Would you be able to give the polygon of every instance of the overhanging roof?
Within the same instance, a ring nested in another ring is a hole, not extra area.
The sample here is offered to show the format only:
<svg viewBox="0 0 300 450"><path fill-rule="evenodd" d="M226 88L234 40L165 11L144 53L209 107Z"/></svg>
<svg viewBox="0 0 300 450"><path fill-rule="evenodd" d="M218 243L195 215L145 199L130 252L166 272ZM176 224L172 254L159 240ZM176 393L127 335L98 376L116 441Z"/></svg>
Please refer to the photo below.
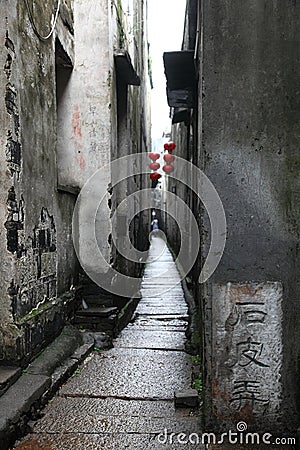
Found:
<svg viewBox="0 0 300 450"><path fill-rule="evenodd" d="M180 123L181 122L185 122L187 125L189 118L189 109L177 108L173 108L172 111L172 124Z"/></svg>
<svg viewBox="0 0 300 450"><path fill-rule="evenodd" d="M163 56L165 71L167 82L167 93L168 103L170 107L179 108L193 108L195 100L196 76L194 61L194 51L184 50L185 51L169 52L165 52Z"/></svg>
<svg viewBox="0 0 300 450"><path fill-rule="evenodd" d="M130 85L134 85L139 86L140 84L140 79L135 70L132 64L130 56L127 50L123 49L117 49L114 53L114 58L118 75L128 84Z"/></svg>

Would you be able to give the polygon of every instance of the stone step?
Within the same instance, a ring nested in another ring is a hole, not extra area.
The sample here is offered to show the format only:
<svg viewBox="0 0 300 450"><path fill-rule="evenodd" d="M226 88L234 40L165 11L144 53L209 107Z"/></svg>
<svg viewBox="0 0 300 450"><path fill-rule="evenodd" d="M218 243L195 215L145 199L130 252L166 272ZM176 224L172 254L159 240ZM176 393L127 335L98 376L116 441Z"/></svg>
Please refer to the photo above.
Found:
<svg viewBox="0 0 300 450"><path fill-rule="evenodd" d="M79 317L86 317L91 318L89 317L102 318L106 318L112 315L117 313L118 309L117 307L99 307L93 306L95 307L90 307L85 309L81 309L76 312L76 316Z"/></svg>
<svg viewBox="0 0 300 450"><path fill-rule="evenodd" d="M14 384L21 375L22 371L20 367L4 366L0 366L0 396L2 396L11 385Z"/></svg>
<svg viewBox="0 0 300 450"><path fill-rule="evenodd" d="M109 307L114 305L114 300L113 298L108 296L104 296L100 294L88 294L83 293L82 297L85 302L86 302L88 306L99 306L101 305Z"/></svg>
<svg viewBox="0 0 300 450"><path fill-rule="evenodd" d="M74 322L76 325L81 324L81 325L85 325L86 328L91 328L97 331L104 331L105 333L105 329L103 329L103 326L107 328L108 329L112 328L117 322L117 314L116 316L115 314L108 317L104 317L84 316L79 316L75 315ZM93 327L89 327L89 325L97 325L101 326L101 329L97 327L91 326Z"/></svg>
<svg viewBox="0 0 300 450"><path fill-rule="evenodd" d="M79 325L89 330L106 333L110 336L115 336L117 331L118 317L117 312L119 310L115 307L105 308L95 308L89 308L84 310L80 310L76 312L74 319L74 324Z"/></svg>

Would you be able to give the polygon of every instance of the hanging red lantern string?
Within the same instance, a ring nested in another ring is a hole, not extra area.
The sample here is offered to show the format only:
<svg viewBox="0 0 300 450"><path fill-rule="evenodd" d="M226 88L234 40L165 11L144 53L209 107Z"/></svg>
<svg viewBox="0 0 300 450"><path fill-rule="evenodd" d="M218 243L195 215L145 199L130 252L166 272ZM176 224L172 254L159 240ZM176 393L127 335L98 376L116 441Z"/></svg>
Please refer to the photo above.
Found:
<svg viewBox="0 0 300 450"><path fill-rule="evenodd" d="M160 168L160 164L156 162L152 162L149 166L151 170L155 171L159 169Z"/></svg>
<svg viewBox="0 0 300 450"><path fill-rule="evenodd" d="M162 169L164 170L164 172L168 174L174 171L174 166L171 164L165 164Z"/></svg>
<svg viewBox="0 0 300 450"><path fill-rule="evenodd" d="M156 172L150 174L150 179L153 181L157 181L161 178L161 174L160 174Z"/></svg>
<svg viewBox="0 0 300 450"><path fill-rule="evenodd" d="M155 161L159 159L160 158L160 154L159 153L155 153L151 152L150 151L149 156L152 161Z"/></svg>
<svg viewBox="0 0 300 450"><path fill-rule="evenodd" d="M170 153L176 148L176 147L175 143L173 141L169 141L164 144L164 148L168 153L166 153L163 157L163 158L166 163L163 167L163 171L167 174L169 174L174 171L174 166L170 163L174 162L175 158L175 156Z"/></svg>
<svg viewBox="0 0 300 450"><path fill-rule="evenodd" d="M176 147L175 143L172 141L170 141L164 144L164 149L168 151L173 151Z"/></svg>
<svg viewBox="0 0 300 450"><path fill-rule="evenodd" d="M164 161L168 162L166 163L170 163L174 162L175 158L175 156L171 154L168 153L163 156Z"/></svg>
<svg viewBox="0 0 300 450"><path fill-rule="evenodd" d="M172 140L164 144L164 149L169 152L163 156L163 158L166 163L162 168L165 173L168 174L172 173L174 170L174 166L170 163L174 162L175 158L170 152L172 152L176 147L175 143ZM156 171L160 168L160 164L156 161L160 158L160 154L158 153L150 152L149 157L152 161L150 165L149 164L150 169L155 172L150 174L150 179L153 181L157 181L161 178L161 174L157 173Z"/></svg>

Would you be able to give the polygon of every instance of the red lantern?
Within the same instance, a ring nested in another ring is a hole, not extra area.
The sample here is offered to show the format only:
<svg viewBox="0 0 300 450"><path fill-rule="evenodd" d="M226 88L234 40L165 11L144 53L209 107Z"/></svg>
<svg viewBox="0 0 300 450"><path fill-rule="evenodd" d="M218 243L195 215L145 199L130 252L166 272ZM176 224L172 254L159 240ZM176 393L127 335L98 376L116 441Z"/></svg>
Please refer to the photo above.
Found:
<svg viewBox="0 0 300 450"><path fill-rule="evenodd" d="M164 172L168 174L174 171L174 167L170 164L165 164L163 167Z"/></svg>
<svg viewBox="0 0 300 450"><path fill-rule="evenodd" d="M151 170L155 171L159 169L160 168L160 164L156 162L152 162L149 166Z"/></svg>
<svg viewBox="0 0 300 450"><path fill-rule="evenodd" d="M155 153L151 152L150 154L149 152L149 156L151 160L155 161L159 159L160 158L160 154L159 153Z"/></svg>
<svg viewBox="0 0 300 450"><path fill-rule="evenodd" d="M161 178L161 174L155 172L150 174L150 179L153 181L157 181Z"/></svg>
<svg viewBox="0 0 300 450"><path fill-rule="evenodd" d="M164 149L168 151L171 151L175 149L176 147L175 143L172 141L170 141L164 144Z"/></svg>
<svg viewBox="0 0 300 450"><path fill-rule="evenodd" d="M163 159L168 163L170 163L174 162L175 158L175 156L171 154L165 154L163 157Z"/></svg>

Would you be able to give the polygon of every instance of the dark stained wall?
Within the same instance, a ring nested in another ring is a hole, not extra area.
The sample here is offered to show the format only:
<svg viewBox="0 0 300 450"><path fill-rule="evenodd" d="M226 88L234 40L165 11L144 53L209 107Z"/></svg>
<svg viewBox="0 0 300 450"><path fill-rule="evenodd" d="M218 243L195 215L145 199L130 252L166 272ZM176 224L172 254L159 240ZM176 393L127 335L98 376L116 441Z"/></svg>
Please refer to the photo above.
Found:
<svg viewBox="0 0 300 450"><path fill-rule="evenodd" d="M215 185L223 204L227 221L227 243L221 262L213 276L203 285L198 284L199 271L208 251L211 237L209 219L195 198L191 207L198 218L202 236L201 254L191 274L200 317L199 330L202 335L202 348L204 368L204 400L206 428L226 431L242 419L255 430L274 432L295 431L299 422L300 393L299 389L300 323L299 292L300 282L299 261L300 208L299 204L300 156L299 150L300 90L299 72L300 54L299 36L300 6L298 2L259 1L203 0L191 9L193 2L188 1L183 49L187 49L192 41L189 35L198 13L198 29L196 33L197 103L193 109L190 123L172 126L172 138L179 145L175 153L182 155L190 148L192 154L184 156L199 166ZM169 238L177 248L179 237L170 225ZM249 304L262 319L255 318L249 325ZM259 364L245 356L247 352L260 354ZM251 388L245 384L247 372L255 383ZM180 196L190 205L190 198L182 191L178 190Z"/></svg>
<svg viewBox="0 0 300 450"><path fill-rule="evenodd" d="M1 331L0 358L2 362L24 363L40 350L45 344L58 334L74 305L74 298L71 292L67 298L59 298L76 283L76 259L72 247L71 221L76 196L57 191L56 132L57 123L56 108L56 83L54 37L42 42L33 30L25 2L11 2L5 6L6 11L1 17L1 40L3 44L2 55L5 61L2 67L0 83L4 104L1 117L1 178L0 185L2 201L1 210L1 255L5 269L1 271ZM49 33L55 9L53 2L37 2L32 12L34 23L39 33L44 36ZM63 35L63 41L69 41L70 49L72 45L72 1L63 1L57 27Z"/></svg>
<svg viewBox="0 0 300 450"><path fill-rule="evenodd" d="M300 344L299 325L300 314L299 303L299 243L300 221L299 191L300 169L299 136L300 116L300 82L299 78L300 50L299 40L300 6L298 2L250 1L243 2L225 1L202 1L203 58L202 75L202 151L205 171L218 190L226 212L228 227L227 244L221 263L213 278L213 283L241 283L253 281L258 283L281 282L283 287L282 310L282 354L278 354L278 360L282 357L281 380L283 391L282 411L278 411L278 419L282 429L296 428L297 422L295 400L299 401L299 366Z"/></svg>

